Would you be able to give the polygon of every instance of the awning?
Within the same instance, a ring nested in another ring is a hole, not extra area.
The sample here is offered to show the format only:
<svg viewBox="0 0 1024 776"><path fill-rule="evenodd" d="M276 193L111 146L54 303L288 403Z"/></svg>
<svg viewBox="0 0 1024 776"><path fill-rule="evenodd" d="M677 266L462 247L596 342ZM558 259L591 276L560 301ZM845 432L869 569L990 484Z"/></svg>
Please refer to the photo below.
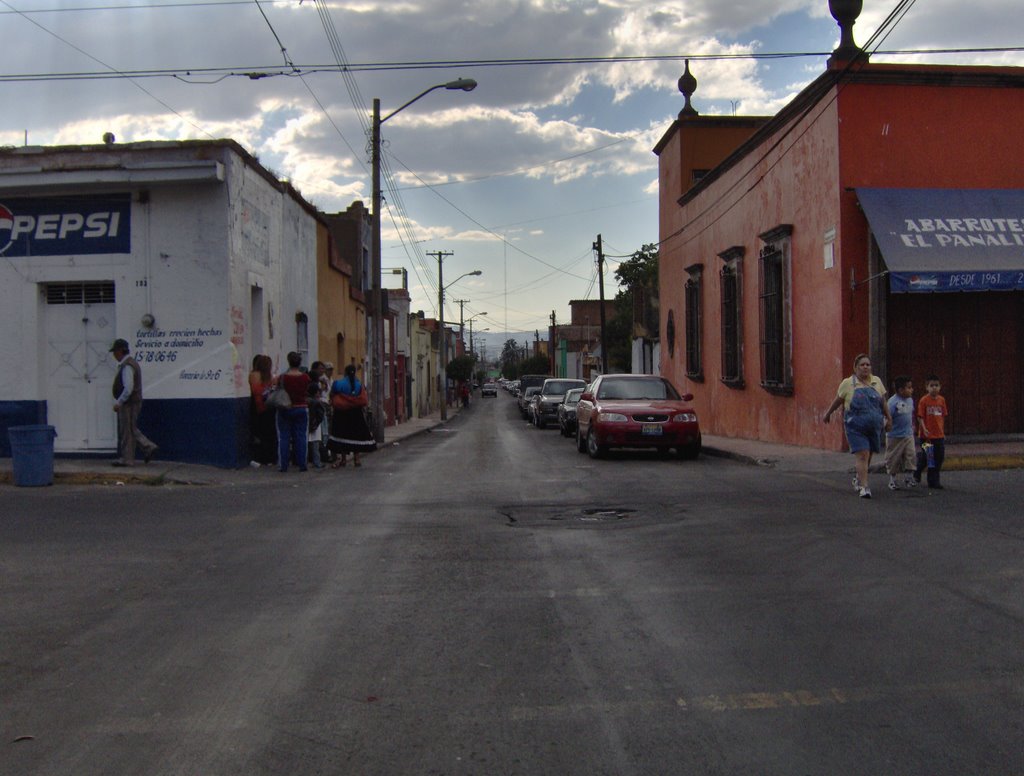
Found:
<svg viewBox="0 0 1024 776"><path fill-rule="evenodd" d="M999 290L1024 290L1024 189L899 189L857 188L857 195L889 271L891 291L895 293Z"/></svg>

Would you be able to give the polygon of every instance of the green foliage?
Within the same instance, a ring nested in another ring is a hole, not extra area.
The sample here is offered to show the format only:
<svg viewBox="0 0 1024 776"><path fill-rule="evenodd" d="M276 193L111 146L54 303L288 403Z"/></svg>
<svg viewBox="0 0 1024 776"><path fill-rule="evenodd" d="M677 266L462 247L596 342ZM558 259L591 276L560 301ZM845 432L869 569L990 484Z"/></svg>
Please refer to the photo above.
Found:
<svg viewBox="0 0 1024 776"><path fill-rule="evenodd" d="M513 339L508 339L503 346L499 361L501 373L508 379L515 379L518 375L518 365L521 359L521 352L518 343Z"/></svg>
<svg viewBox="0 0 1024 776"><path fill-rule="evenodd" d="M476 359L468 354L454 358L447 366L446 371L447 378L451 380L462 381L467 381L471 379Z"/></svg>
<svg viewBox="0 0 1024 776"><path fill-rule="evenodd" d="M550 362L547 356L537 355L526 359L520 363L517 377L526 374L548 374L550 371Z"/></svg>
<svg viewBox="0 0 1024 776"><path fill-rule="evenodd" d="M632 344L634 325L635 297L639 293L657 294L659 252L656 244L645 244L629 258L620 263L614 274L621 287L615 298L615 315L606 325L608 349L606 360L608 370L627 372L631 369Z"/></svg>

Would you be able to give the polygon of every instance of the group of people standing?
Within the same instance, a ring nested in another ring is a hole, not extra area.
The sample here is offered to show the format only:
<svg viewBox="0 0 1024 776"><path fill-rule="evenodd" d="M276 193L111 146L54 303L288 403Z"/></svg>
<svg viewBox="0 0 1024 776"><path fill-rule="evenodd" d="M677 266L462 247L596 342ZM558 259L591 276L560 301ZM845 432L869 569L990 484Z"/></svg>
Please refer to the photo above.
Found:
<svg viewBox="0 0 1024 776"><path fill-rule="evenodd" d="M860 353L855 359L853 375L840 383L835 399L824 415L824 422L829 423L832 414L843 406L844 427L850 451L856 458L856 473L852 485L861 498L872 498L868 478L871 456L882 451L883 431L885 435L886 470L889 475L888 487L893 491L902 488L898 478L903 477L902 487L913 487L920 483L926 470L928 488L941 489L940 474L945 455L945 420L948 416L948 407L941 393L941 383L937 375L930 375L926 380L926 395L914 406L912 379L902 375L893 381L894 394L887 400L887 392L881 380L872 373L870 357ZM920 453L915 442L915 429L921 441Z"/></svg>
<svg viewBox="0 0 1024 776"><path fill-rule="evenodd" d="M317 469L324 469L328 463L336 468L346 466L351 453L354 466L361 466L360 453L375 451L376 445L366 417L367 397L354 365L347 365L340 379L333 380L334 365L328 362L314 361L307 370L303 367L301 353L291 352L287 354L288 369L274 378L272 361L268 355L255 355L249 377L251 396L251 428L254 466L275 464L284 473L294 462L300 471L307 471L309 462ZM271 406L267 401L276 389L283 389L288 395L287 406Z"/></svg>

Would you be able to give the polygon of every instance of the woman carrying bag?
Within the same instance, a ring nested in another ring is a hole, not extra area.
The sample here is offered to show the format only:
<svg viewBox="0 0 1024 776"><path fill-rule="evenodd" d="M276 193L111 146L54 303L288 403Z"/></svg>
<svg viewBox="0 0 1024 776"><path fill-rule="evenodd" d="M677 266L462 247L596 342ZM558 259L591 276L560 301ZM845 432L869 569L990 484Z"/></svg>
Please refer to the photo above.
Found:
<svg viewBox="0 0 1024 776"><path fill-rule="evenodd" d="M353 466L361 467L360 454L376 450L376 443L365 417L365 409L368 404L367 394L362 384L356 377L356 366L349 364L345 369L343 377L337 380L331 385L330 398L333 411L328 446L337 457L333 465L336 468L346 466L348 453L353 453Z"/></svg>

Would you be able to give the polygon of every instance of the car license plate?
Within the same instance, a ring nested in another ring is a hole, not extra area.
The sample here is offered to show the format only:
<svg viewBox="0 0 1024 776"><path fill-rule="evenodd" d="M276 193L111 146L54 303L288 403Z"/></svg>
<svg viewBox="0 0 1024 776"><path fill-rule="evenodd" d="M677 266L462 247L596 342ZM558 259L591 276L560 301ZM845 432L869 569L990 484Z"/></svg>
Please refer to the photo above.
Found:
<svg viewBox="0 0 1024 776"><path fill-rule="evenodd" d="M662 435L663 431L661 424L651 423L645 423L642 427L642 434L645 436L657 436Z"/></svg>

